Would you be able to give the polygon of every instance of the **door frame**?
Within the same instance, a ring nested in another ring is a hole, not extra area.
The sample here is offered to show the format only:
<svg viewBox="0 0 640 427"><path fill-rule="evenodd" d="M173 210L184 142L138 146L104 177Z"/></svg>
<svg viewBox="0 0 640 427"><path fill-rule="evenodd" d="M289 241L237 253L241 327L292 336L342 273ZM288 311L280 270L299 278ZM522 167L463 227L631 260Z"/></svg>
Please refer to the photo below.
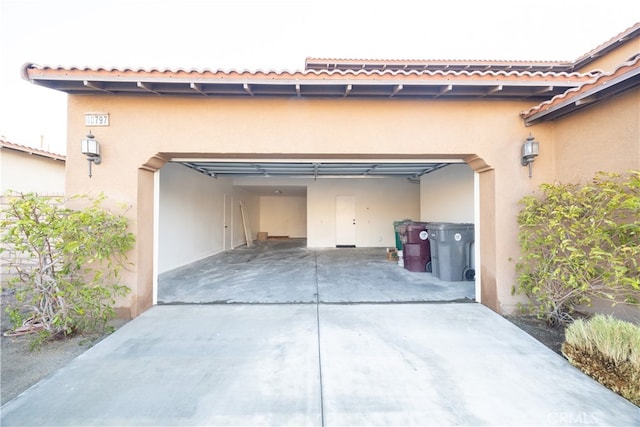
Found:
<svg viewBox="0 0 640 427"><path fill-rule="evenodd" d="M233 207L234 199L233 195L225 194L223 196L223 231L222 229L223 237L223 251L230 250L234 249L233 242L233 236L234 216Z"/></svg>

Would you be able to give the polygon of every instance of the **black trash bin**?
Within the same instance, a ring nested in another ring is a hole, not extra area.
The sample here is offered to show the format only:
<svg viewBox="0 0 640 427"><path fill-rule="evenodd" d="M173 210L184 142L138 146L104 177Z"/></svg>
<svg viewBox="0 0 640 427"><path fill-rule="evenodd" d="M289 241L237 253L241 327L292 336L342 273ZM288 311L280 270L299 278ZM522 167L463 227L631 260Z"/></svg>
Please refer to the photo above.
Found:
<svg viewBox="0 0 640 427"><path fill-rule="evenodd" d="M444 281L454 281L475 280L475 270L471 267L472 259L471 253L474 241L474 225L466 223L430 223L429 228L429 239L431 248L431 262L430 266L434 276Z"/></svg>

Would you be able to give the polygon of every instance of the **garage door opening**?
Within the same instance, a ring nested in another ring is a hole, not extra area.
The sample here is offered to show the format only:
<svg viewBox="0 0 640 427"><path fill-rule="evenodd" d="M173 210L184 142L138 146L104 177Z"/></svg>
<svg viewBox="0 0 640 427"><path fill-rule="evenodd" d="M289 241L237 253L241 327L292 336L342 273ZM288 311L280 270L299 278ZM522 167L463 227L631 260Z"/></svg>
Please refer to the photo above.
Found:
<svg viewBox="0 0 640 427"><path fill-rule="evenodd" d="M367 249L395 247L394 222L405 219L422 221L474 222L474 173L465 163L419 162L403 160L372 163L368 161L330 162L278 162L192 161L177 159L165 165L159 172L158 186L157 257L157 275L165 277L190 265L228 251L237 251L247 246L246 230L250 230L250 239L257 242L259 237L268 241L288 239L303 243L304 249L324 249L340 247ZM345 224L342 230L338 222L342 216ZM344 209L348 200L350 211L348 216ZM387 262L383 251L380 259Z"/></svg>

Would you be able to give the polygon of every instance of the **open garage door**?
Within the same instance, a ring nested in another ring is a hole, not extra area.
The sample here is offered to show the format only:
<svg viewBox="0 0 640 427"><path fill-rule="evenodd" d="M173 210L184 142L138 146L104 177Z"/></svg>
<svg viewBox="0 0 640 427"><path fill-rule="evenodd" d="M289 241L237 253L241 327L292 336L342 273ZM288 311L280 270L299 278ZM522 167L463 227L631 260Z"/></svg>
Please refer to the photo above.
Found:
<svg viewBox="0 0 640 427"><path fill-rule="evenodd" d="M303 248L332 248L343 246L362 248L383 248L396 246L393 224L396 220L474 222L474 173L465 163L398 161L377 162L363 161L336 162L310 161L258 161L174 159L160 170L158 245L158 274L162 275L228 250L246 247L243 221L250 221L248 229L253 231L252 239L267 238L303 240ZM350 227L349 242L342 241L338 222L341 199L350 201ZM239 207L241 201L246 208L247 215L243 219Z"/></svg>
<svg viewBox="0 0 640 427"><path fill-rule="evenodd" d="M339 245L362 247L376 247L395 246L395 236L392 225L396 220L409 219L423 221L475 222L473 172L465 163L421 162L402 160L378 162L352 160L348 162L324 161L258 161L174 159L160 171L158 245L158 269L160 273L216 253L246 244L245 228L252 231L251 239L257 239L259 234L274 237L305 238L309 247L335 247ZM350 219L349 242L338 242L337 224L338 200L351 200L354 211ZM239 208L243 204L248 214L243 218Z"/></svg>

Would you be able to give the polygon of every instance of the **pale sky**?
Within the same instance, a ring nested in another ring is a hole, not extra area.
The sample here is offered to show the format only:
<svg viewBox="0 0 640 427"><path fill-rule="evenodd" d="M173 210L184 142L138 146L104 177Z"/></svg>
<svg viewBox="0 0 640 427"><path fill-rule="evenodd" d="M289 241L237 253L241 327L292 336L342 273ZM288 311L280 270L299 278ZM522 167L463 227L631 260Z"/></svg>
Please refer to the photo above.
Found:
<svg viewBox="0 0 640 427"><path fill-rule="evenodd" d="M35 86L21 79L20 68L26 61L44 65L203 69L281 69L303 70L305 57L375 59L574 60L640 21L640 0L539 0L532 2L517 0L384 1L372 0L225 0L0 0L0 134L12 142L38 148L64 154L66 143L66 94Z"/></svg>

